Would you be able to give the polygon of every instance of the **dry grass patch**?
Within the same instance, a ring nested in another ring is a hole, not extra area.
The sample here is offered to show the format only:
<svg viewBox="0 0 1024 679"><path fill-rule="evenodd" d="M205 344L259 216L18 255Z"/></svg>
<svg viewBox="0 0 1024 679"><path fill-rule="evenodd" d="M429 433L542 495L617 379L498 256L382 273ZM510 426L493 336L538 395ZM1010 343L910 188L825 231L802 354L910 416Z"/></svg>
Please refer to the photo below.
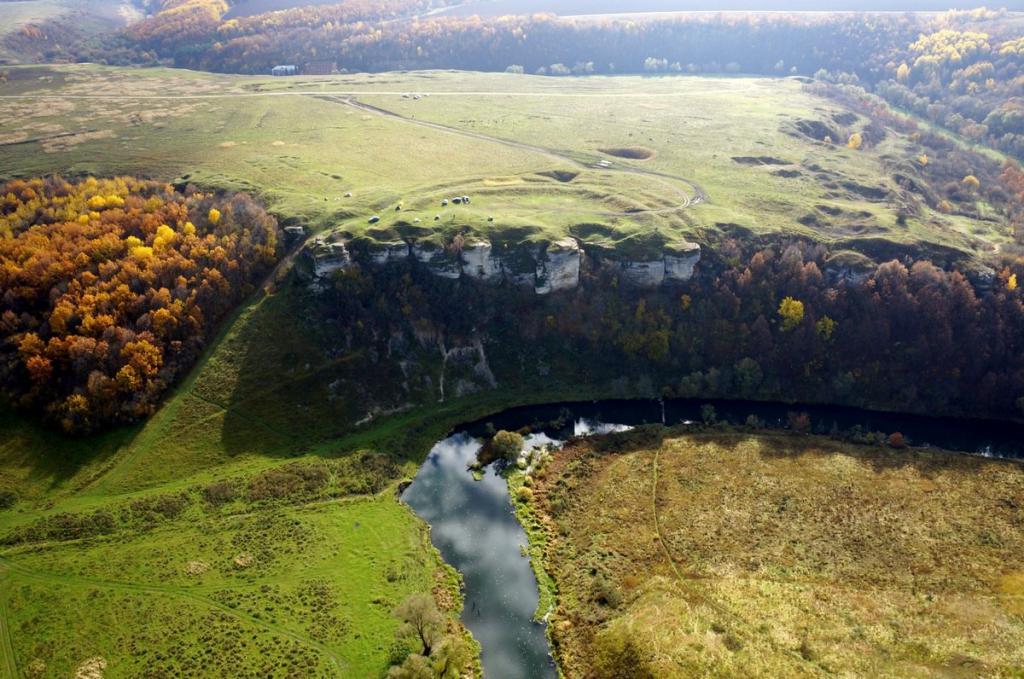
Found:
<svg viewBox="0 0 1024 679"><path fill-rule="evenodd" d="M692 435L621 454L596 452L592 443L579 443L555 458L545 478L533 486L551 537L545 561L560 590L554 633L561 661L569 677L594 675L592 662L611 633L627 633L639 647L642 662L656 676L793 676L834 673L852 676L1015 676L1024 665L1024 609L1024 471L1019 464L946 453L857 447L812 437Z"/></svg>

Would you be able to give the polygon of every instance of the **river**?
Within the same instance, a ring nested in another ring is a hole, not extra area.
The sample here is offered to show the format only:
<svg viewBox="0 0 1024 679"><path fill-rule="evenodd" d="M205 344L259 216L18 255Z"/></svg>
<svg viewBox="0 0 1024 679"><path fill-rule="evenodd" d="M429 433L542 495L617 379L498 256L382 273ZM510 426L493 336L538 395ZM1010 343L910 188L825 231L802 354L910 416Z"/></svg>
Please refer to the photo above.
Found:
<svg viewBox="0 0 1024 679"><path fill-rule="evenodd" d="M544 679L557 677L543 626L533 620L539 597L537 583L523 548L528 541L512 510L507 484L492 463L477 481L468 468L474 462L486 432L495 429L516 430L529 425L535 433L527 437L527 446L558 443L569 437L618 430L646 423L676 424L700 421L710 404L718 420L742 425L751 414L763 421L767 428L780 428L788 424L790 412L808 413L811 430L822 434L859 428L865 432L901 433L911 445L937 447L984 456L1024 459L1024 425L992 421L943 419L826 406L792 405L737 401L693 400L647 401L635 400L567 403L514 408L465 426L435 445L402 498L431 528L431 539L445 560L464 576L465 598L462 620L481 645L484 674L487 679Z"/></svg>

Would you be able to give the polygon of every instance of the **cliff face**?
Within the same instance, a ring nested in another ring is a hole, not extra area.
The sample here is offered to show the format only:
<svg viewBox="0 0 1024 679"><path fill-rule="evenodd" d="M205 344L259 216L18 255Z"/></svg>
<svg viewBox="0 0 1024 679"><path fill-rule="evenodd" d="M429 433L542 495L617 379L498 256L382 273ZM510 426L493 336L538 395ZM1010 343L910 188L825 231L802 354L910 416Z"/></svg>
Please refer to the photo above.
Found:
<svg viewBox="0 0 1024 679"><path fill-rule="evenodd" d="M346 245L342 242L335 242L329 243L321 241L314 244L316 245L305 250L306 257L311 261L314 283L318 283L328 278L336 271L346 269L352 265L352 259Z"/></svg>
<svg viewBox="0 0 1024 679"><path fill-rule="evenodd" d="M534 289L537 294L547 294L553 292L576 288L579 283L581 263L581 251L578 243L574 239L568 238L550 244L538 254L535 275L535 282Z"/></svg>
<svg viewBox="0 0 1024 679"><path fill-rule="evenodd" d="M464 276L470 279L495 283L507 282L516 286L531 288L540 296L578 287L585 267L612 270L627 287L654 288L666 283L691 280L701 256L700 245L689 243L666 249L661 258L637 260L619 258L607 250L587 252L587 246L570 237L541 244L526 244L500 249L487 240L474 240L463 243L458 249L446 248L430 241L350 244L345 241L319 237L308 246L304 254L312 263L313 285L320 285L335 272L357 263L363 266L382 267L392 264L409 263L423 267L434 276L454 280Z"/></svg>

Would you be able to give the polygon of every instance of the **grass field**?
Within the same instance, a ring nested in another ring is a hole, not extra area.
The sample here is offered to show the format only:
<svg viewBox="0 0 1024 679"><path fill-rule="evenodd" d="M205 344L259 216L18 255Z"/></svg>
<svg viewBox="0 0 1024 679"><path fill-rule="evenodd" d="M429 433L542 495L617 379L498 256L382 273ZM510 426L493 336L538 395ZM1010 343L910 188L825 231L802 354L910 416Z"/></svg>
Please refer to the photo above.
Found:
<svg viewBox="0 0 1024 679"><path fill-rule="evenodd" d="M0 143L4 148L0 177L61 173L131 173L259 192L278 214L321 229L340 225L350 232L389 240L404 227L428 234L438 221L483 234L515 233L520 238L554 239L569 234L589 243L623 246L656 232L667 242L685 238L708 241L723 230L802 234L841 244L884 240L941 245L972 253L991 251L1009 238L1004 224L923 210L900 225L896 219L903 201L896 174L927 182L927 168L916 167L921 150L911 139L893 133L871 150L846 149L844 136L867 121L805 91L797 81L776 79L624 76L563 79L496 74L432 72L279 79L202 74L176 70L127 70L81 66L14 69L10 81L0 86ZM470 206L441 208L441 199L461 194L476 198ZM840 138L828 145L816 136L823 128ZM382 221L370 230L367 219L380 213Z"/></svg>
<svg viewBox="0 0 1024 679"><path fill-rule="evenodd" d="M534 479L534 514L548 527L544 563L558 591L552 631L566 673L575 676L590 668L600 636L626 630L656 676L1019 676L1024 662L1024 579L1020 566L1024 552L1024 471L1019 464L937 452L892 450L845 445L814 437L705 433L667 438L660 444L631 442L629 434L593 444L583 442L554 457L542 479Z"/></svg>

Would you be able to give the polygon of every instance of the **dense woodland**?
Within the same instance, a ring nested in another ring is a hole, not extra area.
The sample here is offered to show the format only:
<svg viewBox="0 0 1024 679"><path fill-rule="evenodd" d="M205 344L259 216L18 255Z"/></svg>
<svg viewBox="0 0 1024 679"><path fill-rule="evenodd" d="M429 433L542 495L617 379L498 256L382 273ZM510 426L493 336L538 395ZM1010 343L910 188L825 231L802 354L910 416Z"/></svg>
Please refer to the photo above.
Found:
<svg viewBox="0 0 1024 679"><path fill-rule="evenodd" d="M68 431L87 431L108 423L131 421L149 414L168 386L194 362L218 321L254 288L255 283L276 259L278 223L245 194L214 196L190 188L182 193L165 184L126 178L70 183L59 178L10 181L0 187L0 379L10 400L43 413Z"/></svg>
<svg viewBox="0 0 1024 679"><path fill-rule="evenodd" d="M343 325L346 346L376 347L375 355L390 356L403 333L411 344L443 337L447 347L468 344L483 335L490 363L499 384L551 388L563 383L580 394L621 383L623 396L651 395L817 402L935 414L1024 418L1024 300L1019 282L1024 282L1024 259L1007 259L990 285L979 288L958 271L947 271L928 262L901 258L852 273L841 252L831 252L823 245L800 241L755 244L750 239L738 238L715 244L700 265L698 276L688 283L652 291L624 288L614 268L595 256L585 258L581 288L545 298L513 288L443 280L405 264L386 269L353 269L339 273L319 312Z"/></svg>

